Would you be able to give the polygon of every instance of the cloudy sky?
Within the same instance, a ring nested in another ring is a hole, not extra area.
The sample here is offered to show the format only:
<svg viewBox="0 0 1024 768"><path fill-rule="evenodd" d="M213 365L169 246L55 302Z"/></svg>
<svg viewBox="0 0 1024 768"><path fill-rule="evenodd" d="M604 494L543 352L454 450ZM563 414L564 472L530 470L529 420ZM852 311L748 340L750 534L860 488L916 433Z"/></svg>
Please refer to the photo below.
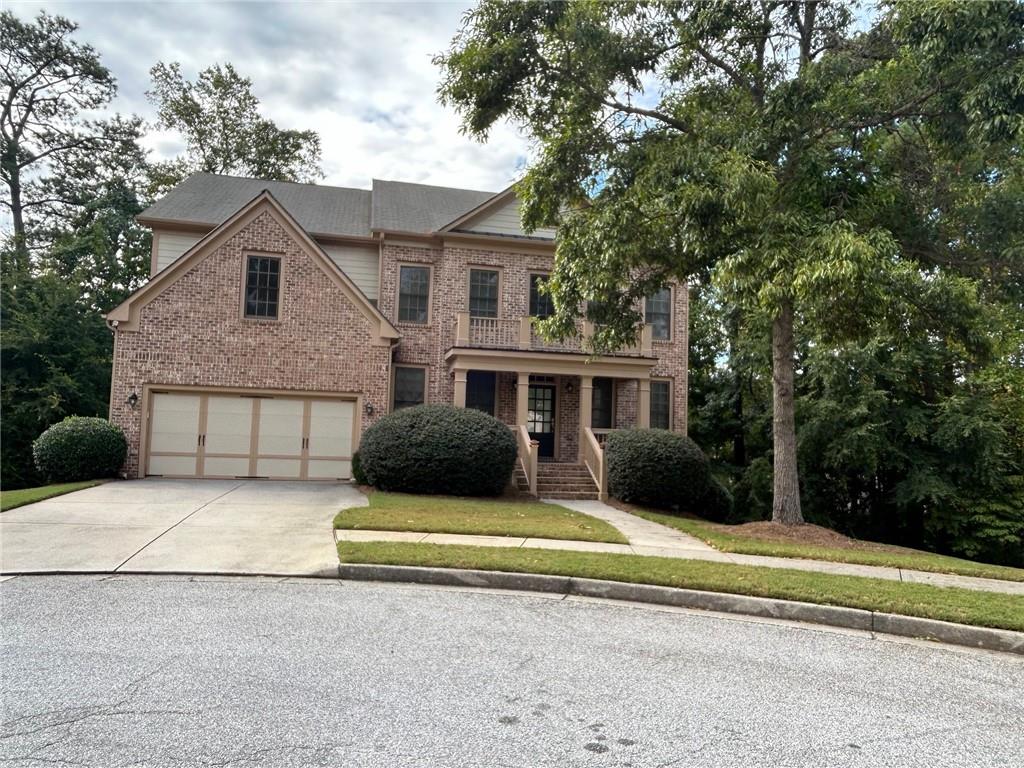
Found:
<svg viewBox="0 0 1024 768"><path fill-rule="evenodd" d="M367 188L374 177L499 191L516 178L528 152L527 142L508 126L493 131L486 146L460 135L456 115L436 102L437 71L430 58L446 48L471 2L395 3L326 2L263 3L251 2L3 2L3 6L26 18L43 10L68 17L80 25L78 39L92 44L120 83L114 109L153 120L155 114L145 97L150 67L158 61L179 61L187 78L213 63L230 62L252 81L264 114L282 127L317 130L322 138L324 183ZM152 131L147 144L157 157L175 156L183 147L175 135Z"/></svg>

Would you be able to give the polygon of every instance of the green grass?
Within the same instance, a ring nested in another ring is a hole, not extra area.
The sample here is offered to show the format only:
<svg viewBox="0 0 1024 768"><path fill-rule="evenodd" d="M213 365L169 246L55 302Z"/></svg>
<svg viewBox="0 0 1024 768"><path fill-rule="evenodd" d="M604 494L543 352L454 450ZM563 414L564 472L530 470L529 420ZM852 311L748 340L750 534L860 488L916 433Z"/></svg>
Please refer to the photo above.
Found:
<svg viewBox="0 0 1024 768"><path fill-rule="evenodd" d="M380 492L369 494L370 506L343 510L335 517L334 528L525 537L618 543L628 543L627 539L611 525L593 517L551 504L514 500L427 496Z"/></svg>
<svg viewBox="0 0 1024 768"><path fill-rule="evenodd" d="M632 507L630 511L640 517L671 527L700 539L722 552L793 558L800 558L898 568L1024 582L1024 569L982 563L921 551L893 551L850 549L757 538L729 533L700 520L679 517Z"/></svg>
<svg viewBox="0 0 1024 768"><path fill-rule="evenodd" d="M0 512L86 488L93 487L105 481L99 480L92 480L69 483L56 484L39 487L0 492Z"/></svg>
<svg viewBox="0 0 1024 768"><path fill-rule="evenodd" d="M516 548L495 548L425 544L340 542L337 546L342 563L394 564L436 567L492 570L572 576L757 596L840 606L1012 630L1024 631L1024 597L867 578L669 558Z"/></svg>

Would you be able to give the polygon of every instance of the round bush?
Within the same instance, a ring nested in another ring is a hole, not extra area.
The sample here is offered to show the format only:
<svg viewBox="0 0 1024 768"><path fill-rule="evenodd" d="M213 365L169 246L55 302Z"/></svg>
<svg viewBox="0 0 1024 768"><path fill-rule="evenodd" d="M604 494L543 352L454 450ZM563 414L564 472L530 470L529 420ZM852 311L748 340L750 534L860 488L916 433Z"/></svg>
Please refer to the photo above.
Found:
<svg viewBox="0 0 1024 768"><path fill-rule="evenodd" d="M384 417L365 431L359 448L361 471L368 483L381 490L468 496L500 495L510 481L517 452L517 443L510 429L497 419L480 411L447 405L422 405L400 410Z"/></svg>
<svg viewBox="0 0 1024 768"><path fill-rule="evenodd" d="M127 442L124 434L119 427L102 418L71 416L45 430L33 443L33 455L37 469L50 482L69 482L111 477L115 476L124 463L127 452Z"/></svg>
<svg viewBox="0 0 1024 768"><path fill-rule="evenodd" d="M362 461L360 452L358 450L352 454L351 469L352 478L358 485L367 485L368 483L362 468Z"/></svg>
<svg viewBox="0 0 1024 768"><path fill-rule="evenodd" d="M666 430L656 429L616 430L609 434L605 445L610 495L623 501L672 510L692 510L705 496L709 481L709 462L699 447L689 437Z"/></svg>

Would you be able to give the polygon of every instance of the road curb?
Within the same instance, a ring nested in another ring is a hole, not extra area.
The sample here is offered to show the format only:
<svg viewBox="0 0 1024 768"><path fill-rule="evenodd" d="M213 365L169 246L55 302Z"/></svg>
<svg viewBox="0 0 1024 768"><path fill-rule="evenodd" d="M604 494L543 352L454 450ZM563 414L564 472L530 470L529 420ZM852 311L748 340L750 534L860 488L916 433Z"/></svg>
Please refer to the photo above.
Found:
<svg viewBox="0 0 1024 768"><path fill-rule="evenodd" d="M340 564L337 572L341 580L415 583L445 586L463 586L554 593L628 601L810 623L922 639L975 648L1024 655L1024 633L857 609L784 600L641 584L550 575L392 565Z"/></svg>

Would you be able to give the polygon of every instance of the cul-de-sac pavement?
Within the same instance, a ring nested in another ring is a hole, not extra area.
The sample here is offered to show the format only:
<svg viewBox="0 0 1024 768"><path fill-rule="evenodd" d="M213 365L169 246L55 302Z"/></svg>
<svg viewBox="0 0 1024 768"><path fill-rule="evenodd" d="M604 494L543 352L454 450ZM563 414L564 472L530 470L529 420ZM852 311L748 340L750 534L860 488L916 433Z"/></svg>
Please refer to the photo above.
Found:
<svg viewBox="0 0 1024 768"><path fill-rule="evenodd" d="M177 766L816 766L1006 766L1024 752L1024 665L1020 657L809 626L562 597L327 580L128 575L19 576L1 582L4 724L0 752L4 765Z"/></svg>

